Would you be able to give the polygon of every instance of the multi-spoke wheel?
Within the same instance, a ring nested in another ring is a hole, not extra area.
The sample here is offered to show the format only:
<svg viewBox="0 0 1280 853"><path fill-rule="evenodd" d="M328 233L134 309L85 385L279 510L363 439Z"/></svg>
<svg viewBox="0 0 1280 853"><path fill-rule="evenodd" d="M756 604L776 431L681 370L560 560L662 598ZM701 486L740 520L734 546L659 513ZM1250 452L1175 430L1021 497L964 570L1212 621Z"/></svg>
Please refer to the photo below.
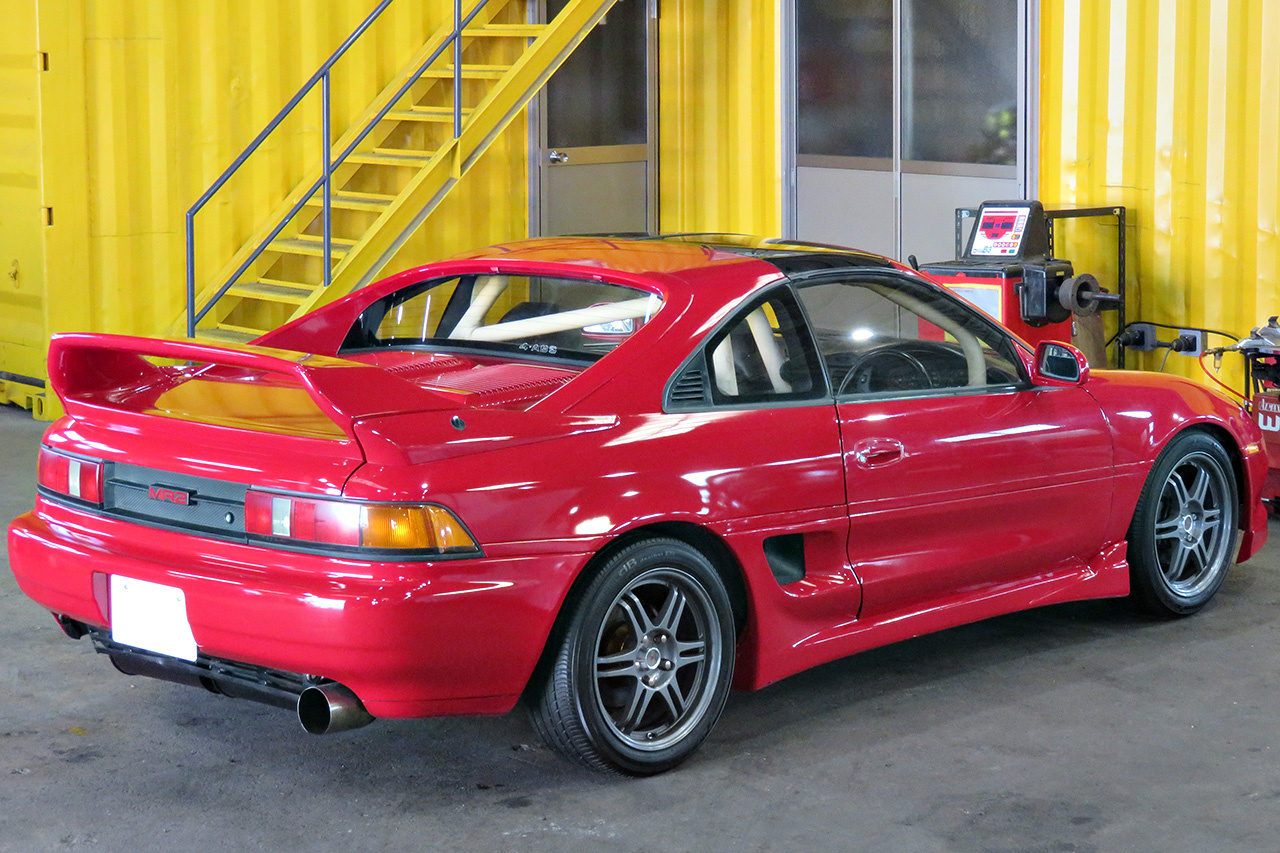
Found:
<svg viewBox="0 0 1280 853"><path fill-rule="evenodd" d="M589 767L645 775L666 771L688 757L707 736L723 709L732 675L735 633L731 606L721 577L704 555L683 542L654 538L630 545L604 564L589 583L568 622L541 683L535 684L530 696L531 717L543 738L560 752Z"/></svg>
<svg viewBox="0 0 1280 853"><path fill-rule="evenodd" d="M1201 609L1218 590L1234 557L1238 504L1236 484L1231 462L1221 445L1205 433L1193 432L1177 436L1160 455L1143 488L1129 533L1132 596L1149 610L1166 615L1186 615Z"/></svg>

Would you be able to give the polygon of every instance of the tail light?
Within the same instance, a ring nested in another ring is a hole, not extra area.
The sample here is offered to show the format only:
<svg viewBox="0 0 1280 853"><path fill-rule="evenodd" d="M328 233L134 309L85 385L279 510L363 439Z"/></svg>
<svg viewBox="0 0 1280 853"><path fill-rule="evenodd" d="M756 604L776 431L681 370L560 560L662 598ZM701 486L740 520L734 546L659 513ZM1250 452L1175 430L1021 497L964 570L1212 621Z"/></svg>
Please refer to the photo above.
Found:
<svg viewBox="0 0 1280 853"><path fill-rule="evenodd" d="M95 504L102 504L102 462L75 457L42 446L38 459L38 485L64 496Z"/></svg>
<svg viewBox="0 0 1280 853"><path fill-rule="evenodd" d="M479 551L478 546L460 522L448 509L432 504L384 504L311 498L249 490L246 495L245 512L246 532L250 535L308 543L420 554L455 554Z"/></svg>

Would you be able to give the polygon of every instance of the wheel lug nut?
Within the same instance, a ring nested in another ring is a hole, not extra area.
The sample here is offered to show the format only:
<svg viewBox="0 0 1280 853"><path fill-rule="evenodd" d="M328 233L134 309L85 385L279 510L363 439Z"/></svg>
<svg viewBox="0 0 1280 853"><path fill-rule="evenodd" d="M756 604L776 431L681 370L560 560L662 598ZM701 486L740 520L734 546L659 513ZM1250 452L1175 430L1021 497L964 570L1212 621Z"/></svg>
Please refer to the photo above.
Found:
<svg viewBox="0 0 1280 853"><path fill-rule="evenodd" d="M660 664L660 668L665 671L670 671L673 667L673 662L668 659L663 659Z"/></svg>

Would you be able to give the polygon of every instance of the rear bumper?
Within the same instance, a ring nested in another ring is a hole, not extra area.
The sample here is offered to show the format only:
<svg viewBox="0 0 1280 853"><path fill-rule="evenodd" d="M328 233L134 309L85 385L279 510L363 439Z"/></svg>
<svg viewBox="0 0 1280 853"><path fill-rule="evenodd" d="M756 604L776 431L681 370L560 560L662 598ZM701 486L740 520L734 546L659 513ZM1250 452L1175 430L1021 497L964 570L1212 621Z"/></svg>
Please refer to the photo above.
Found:
<svg viewBox="0 0 1280 853"><path fill-rule="evenodd" d="M45 608L89 625L110 628L109 576L114 574L179 587L184 591L192 632L202 654L258 666L333 679L352 689L375 718L507 712L514 704L533 670L567 589L586 554L545 554L407 563L373 562L302 554L216 540L106 518L41 500L34 511L13 521L8 536L10 563L21 590Z"/></svg>

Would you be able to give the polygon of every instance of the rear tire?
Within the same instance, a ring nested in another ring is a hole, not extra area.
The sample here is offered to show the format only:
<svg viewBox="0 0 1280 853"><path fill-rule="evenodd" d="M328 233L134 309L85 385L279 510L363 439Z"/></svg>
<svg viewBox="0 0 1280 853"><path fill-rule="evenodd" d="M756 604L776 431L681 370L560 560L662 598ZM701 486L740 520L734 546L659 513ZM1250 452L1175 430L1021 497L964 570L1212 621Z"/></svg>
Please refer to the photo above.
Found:
<svg viewBox="0 0 1280 853"><path fill-rule="evenodd" d="M547 744L575 762L592 769L641 776L665 772L688 758L708 735L721 714L729 692L735 653L735 630L731 604L722 578L706 556L686 543L670 539L647 539L629 545L608 560L588 583L549 653L552 657L539 682L532 684L528 699L533 724Z"/></svg>
<svg viewBox="0 0 1280 853"><path fill-rule="evenodd" d="M1161 452L1142 490L1128 536L1132 600L1146 611L1163 616L1186 616L1201 610L1219 589L1234 558L1238 512L1237 486L1231 460L1219 442L1205 433L1191 432L1179 435Z"/></svg>

